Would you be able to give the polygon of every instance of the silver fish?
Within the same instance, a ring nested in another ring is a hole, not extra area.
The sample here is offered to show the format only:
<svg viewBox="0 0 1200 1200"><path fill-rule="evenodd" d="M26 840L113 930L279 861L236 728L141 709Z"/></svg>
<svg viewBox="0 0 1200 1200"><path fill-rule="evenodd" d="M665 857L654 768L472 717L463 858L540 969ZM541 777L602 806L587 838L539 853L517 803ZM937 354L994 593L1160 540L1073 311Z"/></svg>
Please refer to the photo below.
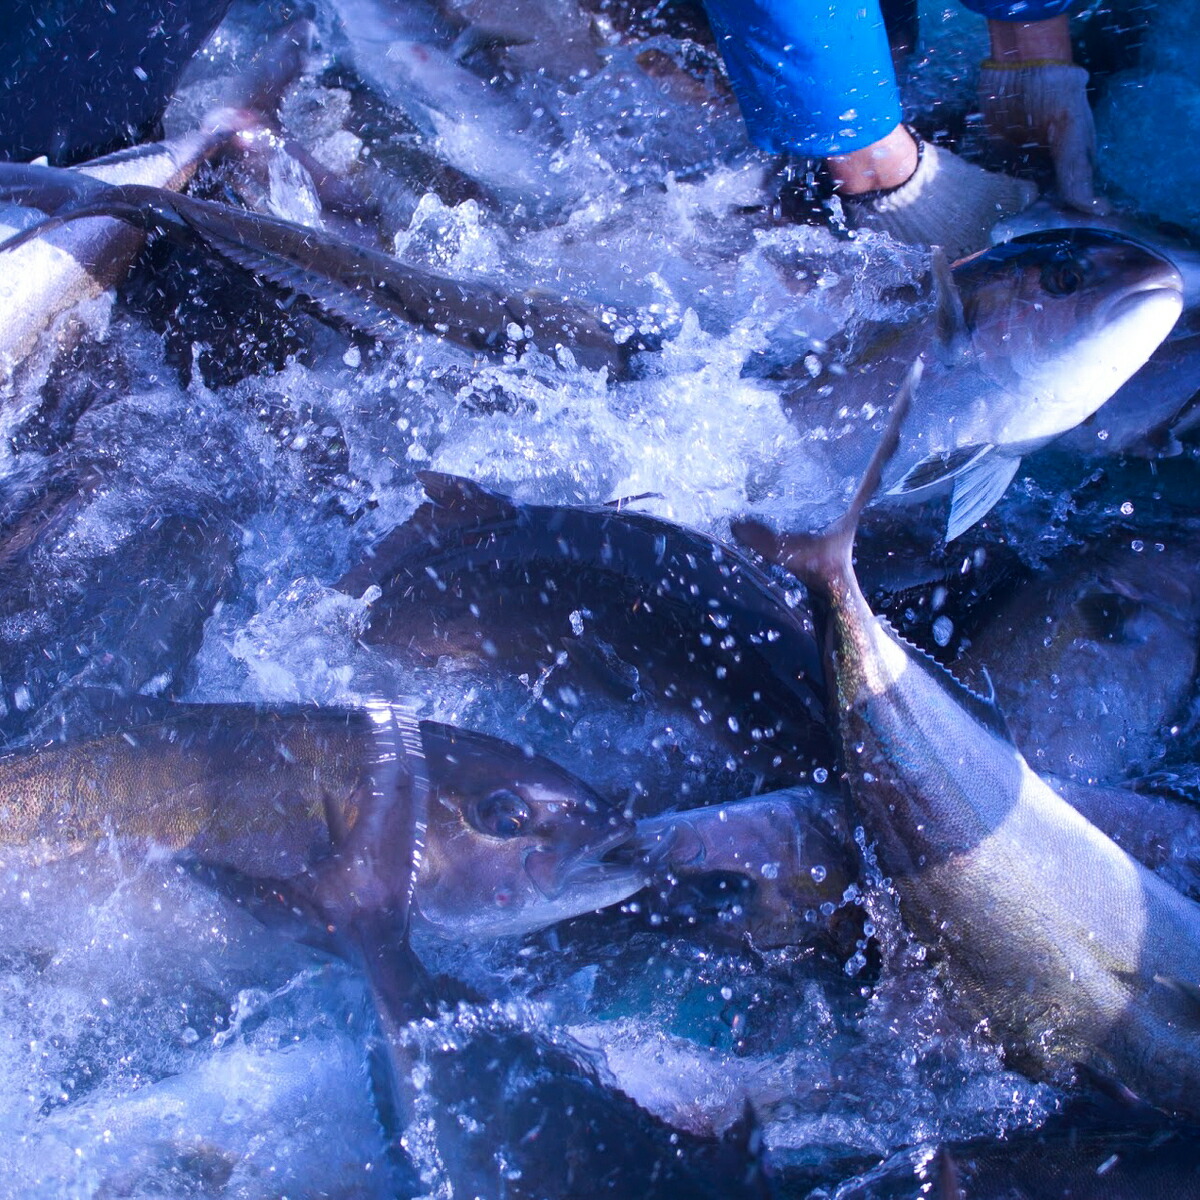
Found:
<svg viewBox="0 0 1200 1200"><path fill-rule="evenodd" d="M741 800L638 820L636 837L618 853L640 855L654 879L686 884L704 876L739 877L745 884L735 892L733 906L720 918L733 934L748 933L757 948L803 944L821 930L856 878L856 864L850 851L851 837L840 818L841 800L835 791L816 788L795 787Z"/></svg>
<svg viewBox="0 0 1200 1200"><path fill-rule="evenodd" d="M778 535L750 521L734 527L738 536L804 579L827 606L845 777L859 817L875 843L881 867L894 880L906 920L920 940L939 951L949 974L1016 1064L1036 1075L1064 1078L1077 1063L1120 1080L1155 1104L1195 1113L1200 1092L1200 908L1139 864L1071 807L1034 773L1009 738L993 704L962 687L948 672L902 640L872 613L857 583L851 556L859 515L881 478L919 371L918 363L898 399L885 435L845 516L823 535Z"/></svg>
<svg viewBox="0 0 1200 1200"><path fill-rule="evenodd" d="M0 196L57 212L0 244L0 254L53 234L63 225L99 217L121 219L140 229L166 232L185 239L199 239L230 260L277 285L311 298L323 310L377 337L387 337L416 324L462 346L500 358L521 353L534 344L546 349L566 348L580 365L627 375L638 352L660 346L662 329L610 305L578 302L538 286L507 289L482 280L460 280L409 264L336 235L270 216L143 185L109 185L47 166L0 164Z"/></svg>
<svg viewBox="0 0 1200 1200"><path fill-rule="evenodd" d="M431 142L436 156L510 206L522 204L526 212L558 211L581 197L586 181L577 170L555 169L553 142L561 139L545 114L539 116L519 98L504 91L460 63L453 54L454 28L422 6L379 0L329 0L344 39L343 54L360 78L378 95L408 116Z"/></svg>
<svg viewBox="0 0 1200 1200"><path fill-rule="evenodd" d="M145 240L143 233L118 220L99 218L69 225L0 254L0 408L10 404L20 383L18 372L46 337L55 351L76 340L94 322L83 316L80 307L98 299L124 277ZM71 169L70 174L110 184L139 184L177 190L184 186L203 162L214 155L237 134L257 124L287 83L298 73L315 31L310 22L302 21L291 26L266 49L223 106L211 112L198 129L165 142L139 146ZM9 209L0 214L0 242L18 233L29 224L28 215ZM102 325L107 315L88 314Z"/></svg>
<svg viewBox="0 0 1200 1200"><path fill-rule="evenodd" d="M162 721L83 741L0 758L0 854L9 862L54 860L111 837L142 842L254 879L284 881L324 917L353 924L366 915L403 908L435 934L458 939L522 933L620 901L644 886L645 867L607 861L604 856L634 833L633 824L583 783L548 760L500 740L431 722L412 722L386 704L365 710L267 710L235 705L176 705ZM364 859L347 881L333 865L339 856ZM404 745L420 760L421 787L406 764Z"/></svg>
<svg viewBox="0 0 1200 1200"><path fill-rule="evenodd" d="M795 419L813 432L813 456L827 460L818 495L846 495L861 476L871 442L861 434L900 386L910 363L919 356L925 366L919 393L903 426L899 448L883 472L882 499L921 496L949 484L953 490L946 540L953 540L987 514L1009 485L1024 455L1070 429L1092 413L1143 364L1171 330L1181 310L1182 281L1174 266L1143 246L1107 232L1083 229L1032 235L982 252L955 265L953 271L935 254L936 310L927 318L902 330L885 329L826 387L808 385L790 396Z"/></svg>
<svg viewBox="0 0 1200 1200"><path fill-rule="evenodd" d="M1000 223L992 230L992 242L1001 243L1032 232L1079 228L1109 230L1147 247L1172 263L1182 278L1183 315L1173 330L1145 364L1095 414L1061 439L1064 448L1091 455L1137 454L1151 456L1179 451L1176 434L1182 432L1181 418L1200 387L1200 245L1182 231L1161 228L1116 213L1103 216L1062 209L1046 201L1041 201Z"/></svg>
<svg viewBox="0 0 1200 1200"><path fill-rule="evenodd" d="M1172 263L1180 273L1183 284L1183 301L1185 310L1193 308L1200 302L1200 246L1183 231L1158 227L1118 213L1098 215L1060 207L1043 199L998 223L991 232L992 244L1000 244L1033 233L1083 228L1113 232L1129 240L1140 243Z"/></svg>
<svg viewBox="0 0 1200 1200"><path fill-rule="evenodd" d="M1012 735L1035 769L1088 782L1119 781L1133 771L1151 769L1162 752L1166 726L1180 714L1192 689L1200 634L1200 579L1196 575L1196 533L1183 526L1139 538L1126 531L1063 555L998 606L954 666L965 679L990 677Z"/></svg>

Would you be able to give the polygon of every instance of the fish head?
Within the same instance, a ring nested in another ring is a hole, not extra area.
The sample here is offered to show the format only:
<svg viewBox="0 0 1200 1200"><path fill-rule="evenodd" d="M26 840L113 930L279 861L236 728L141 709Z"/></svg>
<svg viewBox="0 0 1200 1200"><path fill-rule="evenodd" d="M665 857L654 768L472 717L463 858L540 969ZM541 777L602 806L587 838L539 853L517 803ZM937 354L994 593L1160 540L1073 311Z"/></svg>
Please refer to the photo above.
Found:
<svg viewBox="0 0 1200 1200"><path fill-rule="evenodd" d="M1139 369L1168 334L1182 311L1182 278L1174 265L1155 251L1111 231L1090 228L1039 231L986 250L957 265L954 272L974 364L986 380L991 426L984 440L996 445L1034 445L1068 430L1091 414Z"/></svg>
<svg viewBox="0 0 1200 1200"><path fill-rule="evenodd" d="M548 759L494 737L428 721L420 724L431 791L426 839L416 886L416 902L422 918L440 933L457 938L515 935L620 902L646 885L646 868L638 862L608 860L607 855L635 835L634 823L581 780Z"/></svg>

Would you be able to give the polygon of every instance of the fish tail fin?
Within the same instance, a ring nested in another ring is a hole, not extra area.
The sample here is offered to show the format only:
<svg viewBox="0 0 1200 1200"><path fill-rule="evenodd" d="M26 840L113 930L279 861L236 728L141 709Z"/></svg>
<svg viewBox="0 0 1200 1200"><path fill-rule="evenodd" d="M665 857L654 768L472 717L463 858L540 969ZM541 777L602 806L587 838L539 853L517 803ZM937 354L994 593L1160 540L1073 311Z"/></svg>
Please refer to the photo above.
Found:
<svg viewBox="0 0 1200 1200"><path fill-rule="evenodd" d="M918 357L913 363L895 397L883 433L863 474L845 513L820 533L801 533L779 534L757 521L744 520L733 523L732 531L737 539L764 557L784 567L803 582L823 587L834 587L853 577L852 554L861 514L878 489L884 469L897 448L902 425L923 372L923 361Z"/></svg>

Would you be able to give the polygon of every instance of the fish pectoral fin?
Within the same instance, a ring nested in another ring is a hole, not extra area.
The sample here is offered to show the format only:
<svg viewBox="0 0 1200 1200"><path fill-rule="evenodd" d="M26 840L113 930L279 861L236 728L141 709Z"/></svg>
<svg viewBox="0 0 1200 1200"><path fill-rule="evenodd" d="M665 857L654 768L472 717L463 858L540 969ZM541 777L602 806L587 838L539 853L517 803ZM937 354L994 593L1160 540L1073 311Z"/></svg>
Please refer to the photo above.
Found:
<svg viewBox="0 0 1200 1200"><path fill-rule="evenodd" d="M950 264L942 248L933 247L931 265L936 305L935 329L937 335L936 354L941 361L950 364L962 356L970 344L970 332L966 320L961 294L954 279Z"/></svg>
<svg viewBox="0 0 1200 1200"><path fill-rule="evenodd" d="M988 444L966 446L928 456L916 464L888 491L888 495L909 495L954 479L991 453L994 447Z"/></svg>
<svg viewBox="0 0 1200 1200"><path fill-rule="evenodd" d="M951 542L980 520L990 511L1003 495L1019 467L1020 459L993 454L985 457L981 456L959 473L955 480L945 541Z"/></svg>
<svg viewBox="0 0 1200 1200"><path fill-rule="evenodd" d="M1188 1011L1188 1015L1196 1024L1200 1025L1200 984L1193 981L1165 975L1154 975L1154 982L1173 991L1182 998Z"/></svg>

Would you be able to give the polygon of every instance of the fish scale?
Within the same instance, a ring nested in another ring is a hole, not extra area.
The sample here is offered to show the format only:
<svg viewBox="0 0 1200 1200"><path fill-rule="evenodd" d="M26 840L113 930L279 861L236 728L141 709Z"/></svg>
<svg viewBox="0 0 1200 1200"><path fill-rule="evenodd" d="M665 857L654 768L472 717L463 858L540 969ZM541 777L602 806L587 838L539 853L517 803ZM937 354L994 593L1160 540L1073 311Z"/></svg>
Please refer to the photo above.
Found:
<svg viewBox="0 0 1200 1200"><path fill-rule="evenodd" d="M974 715L980 701L943 669L899 640L872 612L858 584L850 556L859 516L881 478L921 375L919 364L913 368L846 516L822 536L777 535L749 522L736 527L740 536L806 581L829 611L844 773L856 810L901 898L901 911L918 938L941 951L946 969L965 999L1017 1063L1033 1073L1063 1080L1077 1062L1117 1079L1155 1104L1196 1114L1200 1089L1200 1011L1192 990L1200 977L1200 908L1128 856L1036 776L997 724Z"/></svg>

